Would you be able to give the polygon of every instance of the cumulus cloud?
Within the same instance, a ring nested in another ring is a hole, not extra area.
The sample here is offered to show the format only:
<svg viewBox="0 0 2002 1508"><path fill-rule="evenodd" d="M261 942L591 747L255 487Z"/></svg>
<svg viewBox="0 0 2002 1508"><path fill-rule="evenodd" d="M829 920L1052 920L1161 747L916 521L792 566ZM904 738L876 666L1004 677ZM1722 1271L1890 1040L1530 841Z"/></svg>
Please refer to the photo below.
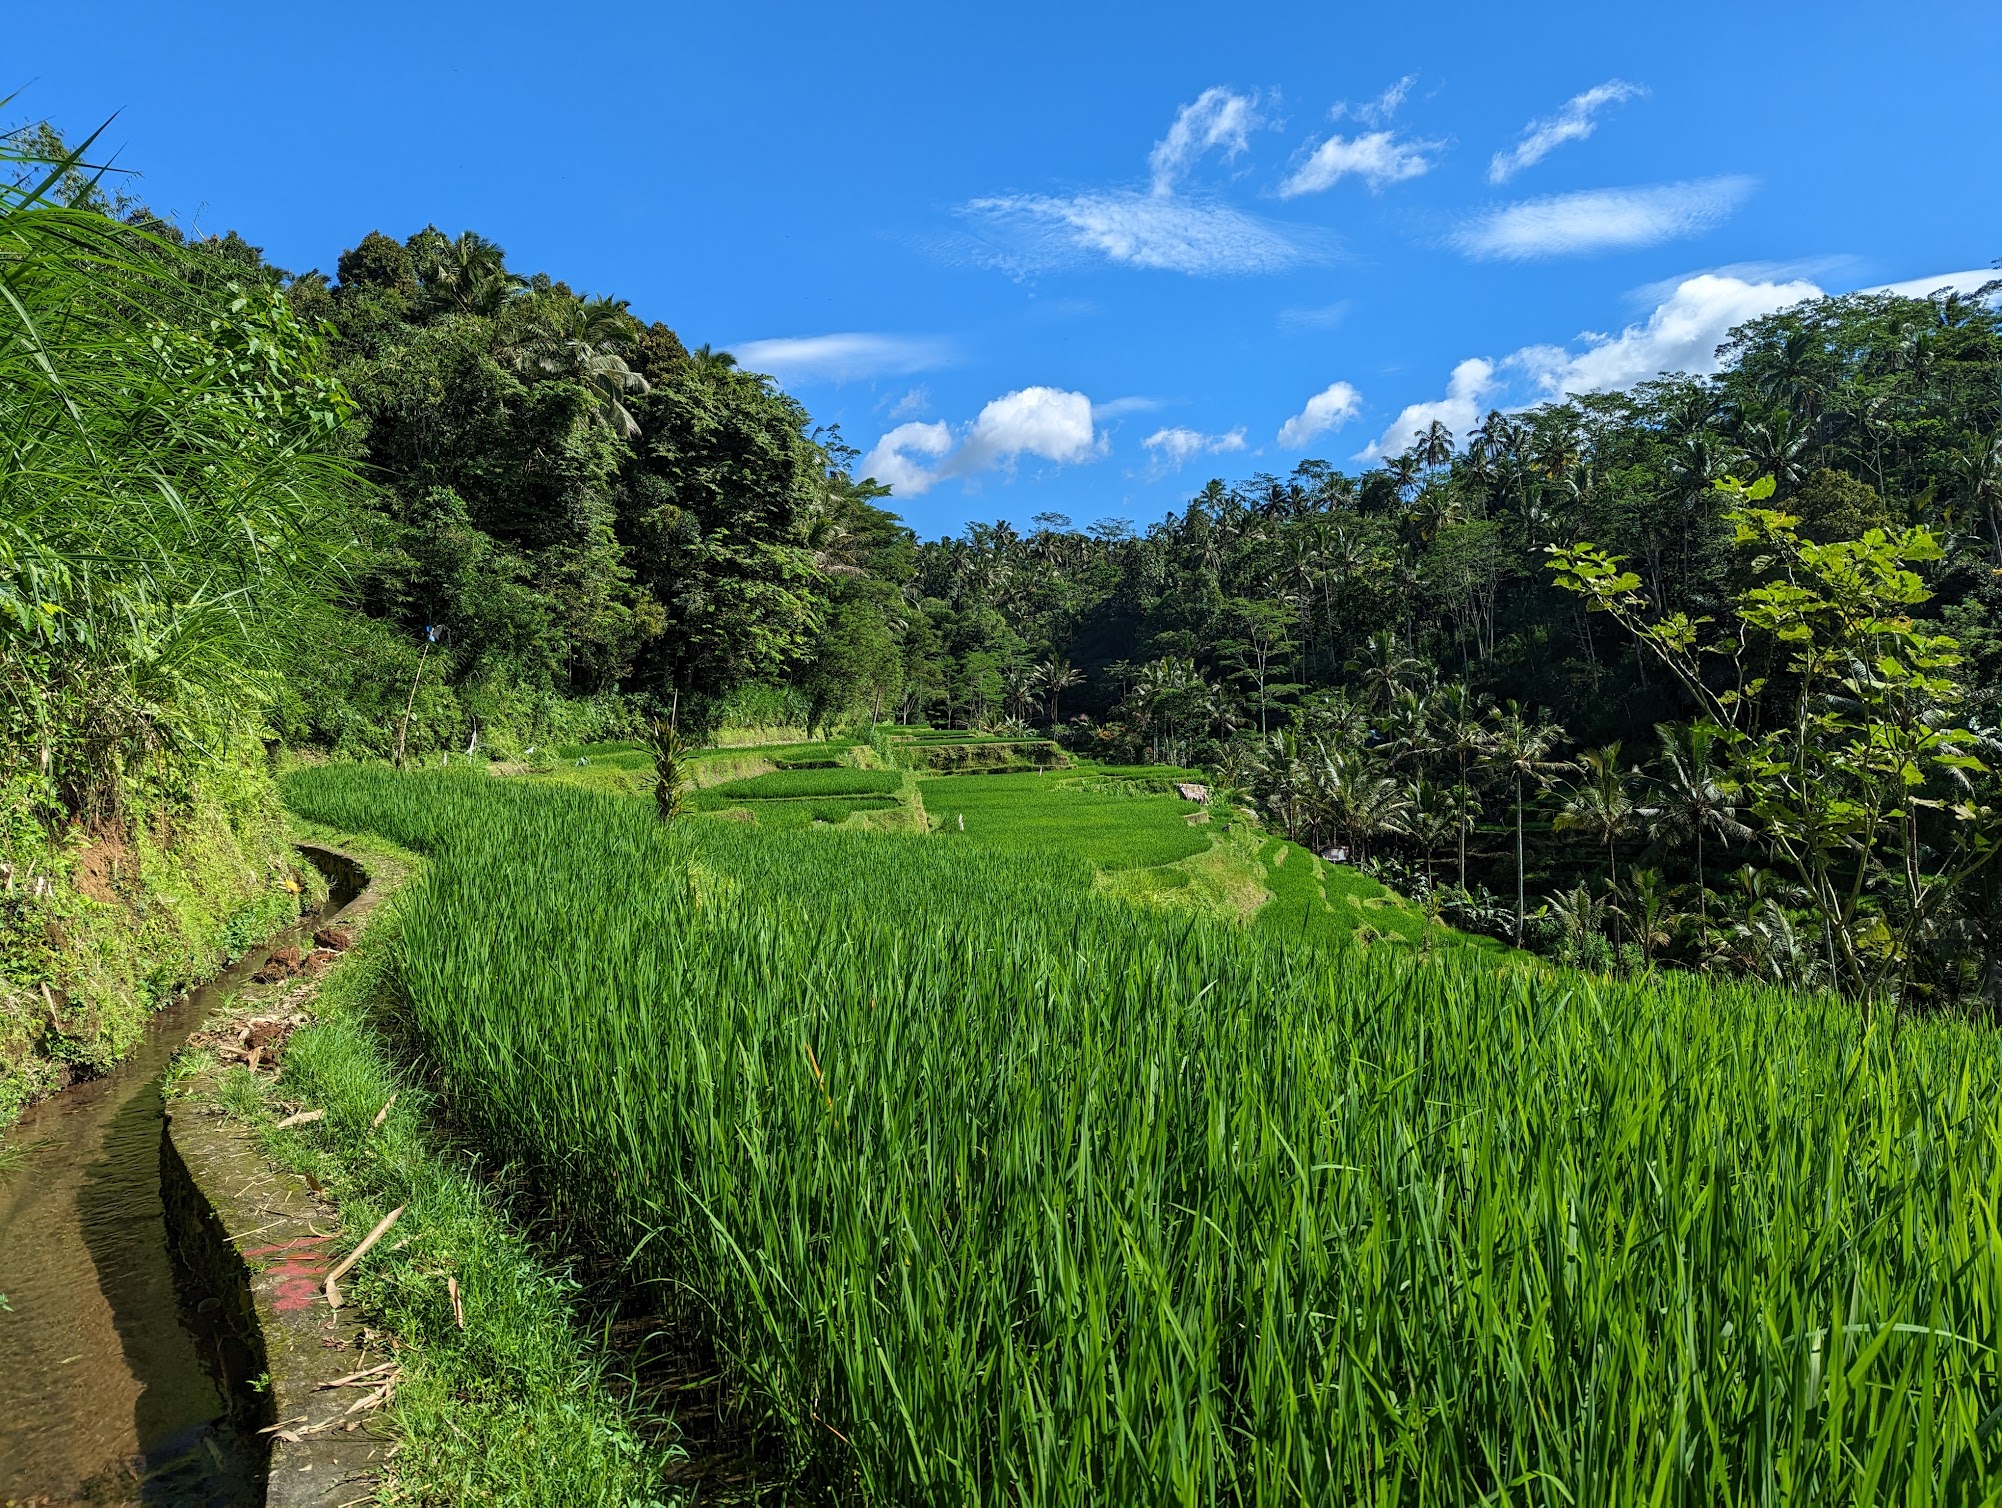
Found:
<svg viewBox="0 0 2002 1508"><path fill-rule="evenodd" d="M1824 296L1824 288L1809 278L1775 267L1762 276L1753 267L1743 266L1690 275L1675 282L1648 316L1612 334L1587 334L1570 343L1526 345L1499 359L1469 358L1454 367L1444 399L1409 406L1358 458L1375 459L1402 451L1437 418L1462 438L1487 407L1622 390L1668 373L1710 375L1719 369L1718 349L1734 328L1803 301ZM1945 287L1968 294L1998 276L1990 269L1916 278L1857 291L1921 297Z"/></svg>
<svg viewBox="0 0 2002 1508"><path fill-rule="evenodd" d="M1101 256L1117 264L1202 275L1277 272L1317 258L1313 244L1222 203L1109 189L1067 196L1015 195L980 198L966 206L966 213L985 222L997 241L987 259L1012 270L1035 270L1065 265L1085 255Z"/></svg>
<svg viewBox="0 0 2002 1508"><path fill-rule="evenodd" d="M1033 385L988 402L974 421L958 454L953 457L952 468L958 475L1007 464L1026 454L1061 463L1072 463L1090 459L1097 445L1090 401L1086 394Z"/></svg>
<svg viewBox="0 0 2002 1508"><path fill-rule="evenodd" d="M1228 160L1247 149L1249 133L1260 124L1255 96L1240 95L1222 86L1207 88L1194 102L1181 107L1166 136L1153 147L1149 160L1154 196L1168 196L1183 172L1207 151L1220 147Z"/></svg>
<svg viewBox="0 0 2002 1508"><path fill-rule="evenodd" d="M1279 186L1282 199L1323 191L1350 174L1361 178L1374 193L1386 186L1423 175L1435 164L1430 154L1445 145L1441 141L1401 138L1394 131L1378 130L1347 138L1335 134L1314 147L1304 162Z"/></svg>
<svg viewBox="0 0 2002 1508"><path fill-rule="evenodd" d="M1289 448L1302 447L1329 430L1341 427L1360 410L1361 393L1347 381L1337 381L1309 399L1301 412L1285 421L1278 433L1278 443Z"/></svg>
<svg viewBox="0 0 2002 1508"><path fill-rule="evenodd" d="M950 363L953 354L949 343L937 337L861 332L844 332L824 335L753 340L732 348L744 368L771 374L783 381L820 380L837 382L883 375L895 375L933 369Z"/></svg>
<svg viewBox="0 0 2002 1508"><path fill-rule="evenodd" d="M1457 438L1477 424L1485 400L1497 389L1496 363L1483 358L1469 358L1457 364L1449 377L1446 396L1439 400L1406 406L1379 437L1358 454L1358 459L1374 460L1404 451L1436 421L1444 424Z"/></svg>
<svg viewBox="0 0 2002 1508"><path fill-rule="evenodd" d="M1544 397L1620 390L1670 371L1702 375L1718 370L1716 352L1731 328L1806 299L1821 297L1822 289L1806 280L1754 281L1708 272L1683 280L1646 320L1627 326L1615 336L1590 336L1583 351L1552 345L1525 346L1506 359L1506 364L1527 376Z"/></svg>
<svg viewBox="0 0 2002 1508"><path fill-rule="evenodd" d="M1588 138L1596 128L1598 113L1607 107L1644 94L1643 88L1614 78L1569 99L1555 115L1530 122L1513 148L1496 154L1490 163L1489 181L1498 184L1538 162L1562 145Z"/></svg>
<svg viewBox="0 0 2002 1508"><path fill-rule="evenodd" d="M990 401L956 439L952 427L943 422L902 424L886 433L860 464L860 474L877 478L903 496L919 496L941 480L1010 467L1026 455L1065 465L1091 460L1102 452L1101 439L1094 427L1091 402L1085 394L1032 385Z"/></svg>
<svg viewBox="0 0 2002 1508"><path fill-rule="evenodd" d="M1202 454L1217 454L1242 451L1246 448L1245 429L1240 426L1224 434L1207 434L1184 427L1165 427L1144 439L1144 445L1160 459L1171 466L1178 467L1192 457Z"/></svg>
<svg viewBox="0 0 2002 1508"><path fill-rule="evenodd" d="M1594 190L1523 201L1487 212L1464 225L1452 238L1463 252L1477 258L1523 259L1642 247L1706 231L1723 222L1756 187L1751 178L1735 176L1647 187Z"/></svg>
<svg viewBox="0 0 2002 1508"><path fill-rule="evenodd" d="M883 435L861 463L860 474L890 486L898 495L911 496L922 495L937 479L937 474L923 465L923 459L943 456L952 449L953 438L950 426L941 421L930 423L908 422L897 426Z"/></svg>

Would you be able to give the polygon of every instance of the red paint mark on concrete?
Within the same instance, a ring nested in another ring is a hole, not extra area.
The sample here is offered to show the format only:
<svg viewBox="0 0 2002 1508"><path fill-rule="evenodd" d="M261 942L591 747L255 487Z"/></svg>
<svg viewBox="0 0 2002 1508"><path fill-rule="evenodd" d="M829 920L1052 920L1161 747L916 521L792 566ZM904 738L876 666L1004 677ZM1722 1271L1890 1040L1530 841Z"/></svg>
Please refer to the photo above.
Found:
<svg viewBox="0 0 2002 1508"><path fill-rule="evenodd" d="M246 1258L276 1256L278 1260L267 1263L263 1269L265 1277L276 1279L271 1289L274 1309L281 1312L295 1312L309 1308L320 1293L320 1279L333 1265L318 1248L333 1237L309 1236L278 1244L246 1250L243 1254Z"/></svg>

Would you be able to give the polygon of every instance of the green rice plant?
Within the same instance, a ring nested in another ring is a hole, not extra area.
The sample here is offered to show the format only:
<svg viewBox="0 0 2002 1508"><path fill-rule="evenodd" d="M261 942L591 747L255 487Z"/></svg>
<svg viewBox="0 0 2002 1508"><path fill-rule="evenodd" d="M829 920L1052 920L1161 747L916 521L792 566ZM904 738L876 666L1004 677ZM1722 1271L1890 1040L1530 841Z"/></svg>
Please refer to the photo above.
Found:
<svg viewBox="0 0 2002 1508"><path fill-rule="evenodd" d="M611 763L621 768L638 769L652 766L652 754L646 744L628 739L586 744L559 744L549 751L555 758L567 762L585 758L593 763Z"/></svg>
<svg viewBox="0 0 2002 1508"><path fill-rule="evenodd" d="M1552 970L1496 971L1473 959L1281 946L1253 931L1096 898L1089 867L1060 847L654 822L642 804L552 787L327 765L288 777L289 799L320 821L375 828L434 857L405 903L396 967L411 1026L467 1128L535 1173L644 1280L686 1296L760 1428L782 1441L799 1479L838 1500L890 1504L1514 1504L1977 1503L1998 1493L1996 1317L2002 1304L2002 1059L1991 1031L1953 1022L1867 1026L1839 1003L1681 976L1612 983Z"/></svg>
<svg viewBox="0 0 2002 1508"><path fill-rule="evenodd" d="M925 806L942 836L983 847L1022 848L1066 852L1101 870L1120 870L1169 864L1207 849L1212 839L1202 827L1191 827L1185 818L1196 809L1176 796L1136 792L1101 782L1096 790L1083 781L1052 774L997 774L932 778L921 782Z"/></svg>
<svg viewBox="0 0 2002 1508"><path fill-rule="evenodd" d="M730 811L747 814L755 825L765 830L792 830L808 828L816 824L839 825L857 813L893 810L901 804L894 797L857 797L853 798L796 798L745 803L714 800L698 803L699 810Z"/></svg>
<svg viewBox="0 0 2002 1508"><path fill-rule="evenodd" d="M808 768L779 771L730 782L710 788L705 794L734 801L779 799L801 797L880 795L893 793L901 788L903 777L896 771L868 771L845 768Z"/></svg>

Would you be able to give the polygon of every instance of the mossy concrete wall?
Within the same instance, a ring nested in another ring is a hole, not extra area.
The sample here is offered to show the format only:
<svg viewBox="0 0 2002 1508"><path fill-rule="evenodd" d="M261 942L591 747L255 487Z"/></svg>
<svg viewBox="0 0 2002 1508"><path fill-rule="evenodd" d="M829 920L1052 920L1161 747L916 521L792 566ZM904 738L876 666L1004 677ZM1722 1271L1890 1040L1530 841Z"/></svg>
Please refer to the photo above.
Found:
<svg viewBox="0 0 2002 1508"><path fill-rule="evenodd" d="M267 1502L275 1508L329 1508L371 1497L389 1446L372 1428L373 1413L364 1407L374 1384L339 1386L337 1381L390 1360L365 1344L368 1338L354 1308L332 1309L324 1287L328 1273L364 1233L339 1230L332 1212L302 1176L273 1168L248 1127L225 1116L200 1079L183 1084L169 1108L163 1163L174 1235L192 1270L223 1304L245 1368L258 1366L251 1390L273 1443ZM354 933L382 898L358 860L337 849L300 844L300 851L340 889L344 884L362 893L325 923Z"/></svg>

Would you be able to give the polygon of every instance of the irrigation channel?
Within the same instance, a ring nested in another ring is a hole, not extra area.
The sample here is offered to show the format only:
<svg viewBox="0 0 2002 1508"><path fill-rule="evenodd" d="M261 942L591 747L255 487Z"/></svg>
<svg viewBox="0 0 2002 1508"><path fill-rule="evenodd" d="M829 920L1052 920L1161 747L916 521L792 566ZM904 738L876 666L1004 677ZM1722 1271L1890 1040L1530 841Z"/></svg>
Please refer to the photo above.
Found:
<svg viewBox="0 0 2002 1508"><path fill-rule="evenodd" d="M140 1049L109 1075L76 1085L32 1107L0 1143L0 1288L12 1310L0 1312L0 1503L261 1505L267 1449L249 1420L240 1360L234 1367L231 1340L215 1317L223 1307L181 1266L170 1241L163 1173L162 1075L176 1052L259 968L271 949L291 943L353 899L353 887L334 873L332 894L318 915L284 931L152 1018Z"/></svg>

